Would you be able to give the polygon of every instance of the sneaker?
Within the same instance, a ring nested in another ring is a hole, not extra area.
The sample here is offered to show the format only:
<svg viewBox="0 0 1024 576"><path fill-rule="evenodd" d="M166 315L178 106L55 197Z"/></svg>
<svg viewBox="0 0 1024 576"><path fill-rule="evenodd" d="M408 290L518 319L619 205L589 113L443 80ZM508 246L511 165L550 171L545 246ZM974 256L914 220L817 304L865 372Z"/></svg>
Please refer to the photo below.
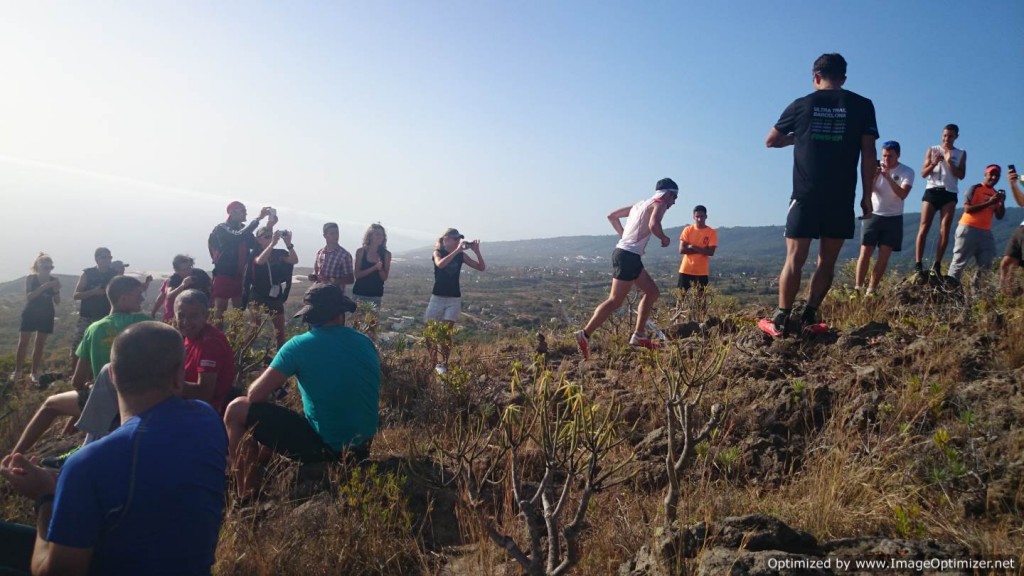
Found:
<svg viewBox="0 0 1024 576"><path fill-rule="evenodd" d="M936 277L940 278L943 276L940 263L936 262L932 268L931 270L931 274Z"/></svg>
<svg viewBox="0 0 1024 576"><path fill-rule="evenodd" d="M20 379L21 374L17 371L15 371L9 374L9 381L14 382L18 382Z"/></svg>
<svg viewBox="0 0 1024 576"><path fill-rule="evenodd" d="M771 320L776 330L784 335L788 321L789 313L781 308L777 308Z"/></svg>
<svg viewBox="0 0 1024 576"><path fill-rule="evenodd" d="M39 376L37 384L40 389L45 389L55 382L59 381L63 378L63 374L48 372L50 373L45 373Z"/></svg>
<svg viewBox="0 0 1024 576"><path fill-rule="evenodd" d="M42 458L40 461L40 466L54 470L60 470L69 457L80 449L80 446L73 448L65 453L57 456Z"/></svg>
<svg viewBox="0 0 1024 576"><path fill-rule="evenodd" d="M657 349L659 344L651 340L645 336L640 336L635 333L631 335L629 342L631 346L647 348L648 349Z"/></svg>
<svg viewBox="0 0 1024 576"><path fill-rule="evenodd" d="M812 325L817 323L817 309L806 305L801 315L801 324L805 326Z"/></svg>
<svg viewBox="0 0 1024 576"><path fill-rule="evenodd" d="M577 344L582 355L585 360L589 360L589 342L587 336L583 330L579 330L574 334Z"/></svg>
<svg viewBox="0 0 1024 576"><path fill-rule="evenodd" d="M914 263L916 264L914 269L916 273L923 273L923 263L919 261Z"/></svg>
<svg viewBox="0 0 1024 576"><path fill-rule="evenodd" d="M446 374L448 370L447 369L446 364L442 363L438 363L435 367L435 372L440 375Z"/></svg>
<svg viewBox="0 0 1024 576"><path fill-rule="evenodd" d="M32 384L34 384L38 385L39 383L39 376L33 373L34 374L30 374L30 380Z"/></svg>

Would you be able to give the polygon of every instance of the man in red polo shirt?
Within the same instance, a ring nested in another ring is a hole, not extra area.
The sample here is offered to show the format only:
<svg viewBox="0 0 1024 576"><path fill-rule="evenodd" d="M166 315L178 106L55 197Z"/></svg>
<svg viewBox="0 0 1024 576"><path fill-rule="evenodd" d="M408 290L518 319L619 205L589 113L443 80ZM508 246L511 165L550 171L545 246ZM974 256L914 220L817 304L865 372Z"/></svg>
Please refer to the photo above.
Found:
<svg viewBox="0 0 1024 576"><path fill-rule="evenodd" d="M258 218L245 225L247 213L245 205L238 201L233 201L227 207L228 219L213 229L208 239L208 247L214 266L212 273L213 278L212 293L216 310L215 318L222 318L229 302L236 308L240 308L243 292L243 277L251 252L258 246L253 233L263 218L268 218L267 226L272 230L278 219L273 208L263 207Z"/></svg>
<svg viewBox="0 0 1024 576"><path fill-rule="evenodd" d="M222 416L236 375L234 353L225 335L214 326L208 323L209 305L207 296L201 291L189 289L181 293L175 300L175 316L179 330L184 338L185 352L185 398L202 400L210 404Z"/></svg>

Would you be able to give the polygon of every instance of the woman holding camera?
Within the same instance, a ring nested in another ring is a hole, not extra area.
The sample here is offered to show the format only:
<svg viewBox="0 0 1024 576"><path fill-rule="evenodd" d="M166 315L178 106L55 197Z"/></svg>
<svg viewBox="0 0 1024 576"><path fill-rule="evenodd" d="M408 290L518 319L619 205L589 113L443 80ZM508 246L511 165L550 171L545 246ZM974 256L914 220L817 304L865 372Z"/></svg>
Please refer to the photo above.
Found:
<svg viewBox="0 0 1024 576"><path fill-rule="evenodd" d="M52 258L41 251L31 266L31 274L26 277L26 304L21 317L20 332L14 371L11 375L12 381L17 381L20 377L28 346L29 339L34 335L34 344L31 365L31 382L38 384L44 346L49 335L53 333L55 313L55 307L60 301L60 281L50 275L54 267Z"/></svg>
<svg viewBox="0 0 1024 576"><path fill-rule="evenodd" d="M268 225L258 228L255 236L261 251L252 262L247 275L244 306L254 302L268 309L272 314L278 349L285 343L284 316L284 305L291 289L293 268L299 261L293 245L291 232L287 230L274 231ZM279 241L283 241L286 249L274 248Z"/></svg>
<svg viewBox="0 0 1024 576"><path fill-rule="evenodd" d="M461 268L464 263L472 268L482 272L487 267L480 251L479 240L468 242L464 240L465 236L454 228L448 228L438 240L433 253L434 275L434 283L431 296L425 316L426 321L441 321L452 327L461 313L461 301L460 278ZM438 349L435 345L430 347L431 361L435 363L435 370L440 374L447 372L446 362L450 349L450 341L439 344L442 358L446 361L437 362ZM474 253L475 259L467 254L467 249Z"/></svg>
<svg viewBox="0 0 1024 576"><path fill-rule="evenodd" d="M391 261L391 255L386 246L387 238L385 229L378 222L370 226L364 235L362 246L356 251L355 262L353 293L353 299L357 301L364 301L372 303L375 311L380 309L383 293L384 283L388 278Z"/></svg>

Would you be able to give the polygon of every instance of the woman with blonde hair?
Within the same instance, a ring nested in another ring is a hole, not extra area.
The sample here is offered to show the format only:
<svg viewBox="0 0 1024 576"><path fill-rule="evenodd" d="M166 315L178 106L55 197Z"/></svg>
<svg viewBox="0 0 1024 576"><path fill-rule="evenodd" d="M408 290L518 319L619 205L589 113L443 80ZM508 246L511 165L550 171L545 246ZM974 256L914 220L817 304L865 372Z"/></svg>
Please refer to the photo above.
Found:
<svg viewBox="0 0 1024 576"><path fill-rule="evenodd" d="M60 281L50 275L54 267L52 258L41 251L33 263L26 279L26 304L21 316L20 333L16 356L15 368L10 378L15 381L19 379L27 351L30 337L35 334L30 375L32 382L38 384L42 360L42 354L48 336L53 333L55 312L55 307L60 301Z"/></svg>
<svg viewBox="0 0 1024 576"><path fill-rule="evenodd" d="M382 300L384 285L389 276L391 261L391 254L387 249L387 236L384 227L378 223L370 225L365 234L361 246L356 252L354 266L354 272L355 282L353 286L353 300L373 303L375 311L380 309Z"/></svg>

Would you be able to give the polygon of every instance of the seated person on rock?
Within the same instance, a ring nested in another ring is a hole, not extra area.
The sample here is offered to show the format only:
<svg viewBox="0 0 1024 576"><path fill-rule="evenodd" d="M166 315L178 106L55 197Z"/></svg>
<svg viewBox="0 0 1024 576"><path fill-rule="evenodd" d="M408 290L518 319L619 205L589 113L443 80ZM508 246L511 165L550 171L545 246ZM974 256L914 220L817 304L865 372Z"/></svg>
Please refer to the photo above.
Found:
<svg viewBox="0 0 1024 576"><path fill-rule="evenodd" d="M250 387L246 396L235 399L228 406L224 419L228 434L231 459L240 499L247 500L255 494L260 460L268 455L262 447L302 462L327 462L366 459L369 455L370 444L377 429L381 372L378 354L371 340L361 333L345 326L345 313L355 312L356 306L335 284L314 284L305 295L303 308L297 313L310 327L308 332L294 337L284 344L268 367ZM269 402L273 393L292 376L296 377L303 404L303 415Z"/></svg>

